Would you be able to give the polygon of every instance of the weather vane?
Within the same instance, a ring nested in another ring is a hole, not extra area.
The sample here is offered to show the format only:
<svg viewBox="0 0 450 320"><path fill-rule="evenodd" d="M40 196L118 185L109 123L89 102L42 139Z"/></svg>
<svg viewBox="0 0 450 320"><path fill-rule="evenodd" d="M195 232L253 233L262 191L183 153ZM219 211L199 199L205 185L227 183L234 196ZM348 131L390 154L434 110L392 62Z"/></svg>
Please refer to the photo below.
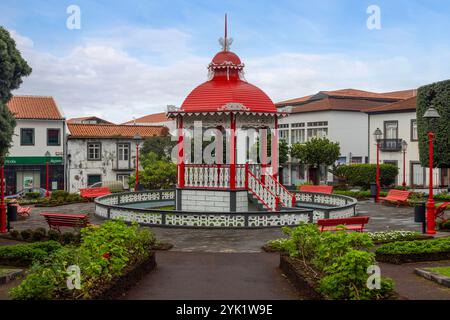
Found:
<svg viewBox="0 0 450 320"><path fill-rule="evenodd" d="M233 39L227 37L227 14L225 14L225 29L224 38L219 38L219 42L222 47L222 50L225 51L229 51L229 49L232 43L233 43Z"/></svg>

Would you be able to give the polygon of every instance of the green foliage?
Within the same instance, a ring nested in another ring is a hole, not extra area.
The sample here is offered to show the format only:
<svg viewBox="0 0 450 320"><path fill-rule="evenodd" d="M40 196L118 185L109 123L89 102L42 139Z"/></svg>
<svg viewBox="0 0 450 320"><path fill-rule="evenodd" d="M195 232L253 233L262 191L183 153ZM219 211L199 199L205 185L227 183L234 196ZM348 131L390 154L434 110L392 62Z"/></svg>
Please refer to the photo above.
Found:
<svg viewBox="0 0 450 320"><path fill-rule="evenodd" d="M22 239L27 240L31 238L33 231L34 230L29 229L25 229L20 232L20 234L22 238Z"/></svg>
<svg viewBox="0 0 450 320"><path fill-rule="evenodd" d="M178 141L172 141L171 136L157 136L153 137L150 137L145 140L142 147L140 151L141 155L140 159L144 160L148 157L150 153L156 154L159 160L163 160L170 161L170 157L172 150L176 145Z"/></svg>
<svg viewBox="0 0 450 320"><path fill-rule="evenodd" d="M58 231L51 229L47 232L47 235L49 239L49 240L60 241L60 233Z"/></svg>
<svg viewBox="0 0 450 320"><path fill-rule="evenodd" d="M278 159L280 166L281 164L285 164L288 162L289 158L290 149L289 146L285 140L279 140L279 144L278 145L279 149L278 153L279 159Z"/></svg>
<svg viewBox="0 0 450 320"><path fill-rule="evenodd" d="M52 241L45 242L38 242L25 244L21 244L9 246L0 246L0 259L9 261L15 265L24 266L30 265L33 261L41 261L48 257L49 254L61 248L61 246L58 242Z"/></svg>
<svg viewBox="0 0 450 320"><path fill-rule="evenodd" d="M139 171L139 183L147 189L165 189L170 187L176 183L177 165L170 160L166 159L163 160L159 158L159 156L152 152L149 152L146 156L141 158L141 163L144 171ZM134 185L135 180L135 176L131 176L129 181L130 185Z"/></svg>
<svg viewBox="0 0 450 320"><path fill-rule="evenodd" d="M371 196L371 192L369 191L359 191L341 190L334 190L333 192L334 194L346 196L358 199L358 200L370 198Z"/></svg>
<svg viewBox="0 0 450 320"><path fill-rule="evenodd" d="M11 144L14 128L16 124L14 118L6 106L6 103L11 99L11 91L19 88L22 82L22 77L28 76L32 70L16 48L16 44L6 29L0 26L0 126L3 130L0 130L0 163L3 163L3 158L6 154Z"/></svg>
<svg viewBox="0 0 450 320"><path fill-rule="evenodd" d="M441 238L430 240L403 241L386 244L379 247L376 251L376 253L385 254L414 254L429 253L450 252L450 238Z"/></svg>
<svg viewBox="0 0 450 320"><path fill-rule="evenodd" d="M450 220L443 220L438 223L439 230L450 230Z"/></svg>
<svg viewBox="0 0 450 320"><path fill-rule="evenodd" d="M40 193L38 192L29 192L25 194L25 198L28 199L36 199L40 197Z"/></svg>
<svg viewBox="0 0 450 320"><path fill-rule="evenodd" d="M332 263L324 268L325 275L320 281L320 291L327 296L333 299L342 299L361 300L380 299L389 296L393 291L394 287L392 279L381 279L381 287L379 290L369 289L367 286L367 280L368 276L367 271L368 267L375 264L374 254L367 252L353 249L349 249L342 255L332 259Z"/></svg>
<svg viewBox="0 0 450 320"><path fill-rule="evenodd" d="M75 193L70 193L63 190L56 190L51 193L51 194L50 198L42 198L38 199L35 203L38 207L49 207L63 205L67 204L76 203L86 202L88 200L86 199L81 197L79 194Z"/></svg>
<svg viewBox="0 0 450 320"><path fill-rule="evenodd" d="M78 247L66 246L56 251L45 260L35 263L22 283L10 291L10 295L15 299L88 299L107 286L117 277L121 275L130 266L148 257L151 248L155 242L153 234L147 228L138 228L137 224L128 227L123 221L108 221L99 226L91 226L82 229L81 242ZM76 264L80 269L82 278L80 289L69 290L66 285L67 267Z"/></svg>
<svg viewBox="0 0 450 320"><path fill-rule="evenodd" d="M18 238L20 234L19 231L15 230L11 230L10 233L9 233L12 238Z"/></svg>
<svg viewBox="0 0 450 320"><path fill-rule="evenodd" d="M434 148L434 163L433 167L450 167L450 141L448 138L450 135L450 80L434 83L419 88L417 98L417 122L419 142L419 148L420 160L423 167L428 167L429 157L427 132L431 131L435 133ZM432 105L436 108L440 115L440 119L428 120L423 118L424 113Z"/></svg>
<svg viewBox="0 0 450 320"><path fill-rule="evenodd" d="M335 168L333 174L341 178L346 180L346 183L352 186L359 186L367 189L370 187L370 183L375 183L376 179L376 164L352 164L350 165L342 165ZM398 167L390 164L380 164L380 181L382 186L387 186L393 184L398 174Z"/></svg>
<svg viewBox="0 0 450 320"><path fill-rule="evenodd" d="M299 160L299 162L312 166L317 167L321 165L325 165L330 166L334 164L338 159L340 155L340 147L338 142L333 142L326 138L314 138L303 144L297 143L291 146L291 156Z"/></svg>
<svg viewBox="0 0 450 320"><path fill-rule="evenodd" d="M39 241L45 238L47 234L47 233L45 228L38 228L34 230L31 237L33 241Z"/></svg>
<svg viewBox="0 0 450 320"><path fill-rule="evenodd" d="M383 299L393 292L393 282L388 279L381 279L381 289L377 290L367 288L368 272L368 267L376 264L374 254L367 251L374 245L368 234L360 233L349 233L344 231L336 232L320 232L315 224L303 224L293 229L282 228L289 238L272 242L274 246L287 253L292 257L302 260L304 265L318 275L319 292L332 299Z"/></svg>

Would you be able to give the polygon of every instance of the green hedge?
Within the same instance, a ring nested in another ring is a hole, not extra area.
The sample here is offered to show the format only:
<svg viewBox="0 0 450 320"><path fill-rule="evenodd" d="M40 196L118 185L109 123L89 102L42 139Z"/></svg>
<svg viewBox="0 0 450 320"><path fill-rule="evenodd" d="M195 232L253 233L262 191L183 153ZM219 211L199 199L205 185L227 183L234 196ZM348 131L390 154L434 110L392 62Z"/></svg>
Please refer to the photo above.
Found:
<svg viewBox="0 0 450 320"><path fill-rule="evenodd" d="M428 167L429 156L428 147L428 141L427 132L430 130L435 133L434 154L434 166L441 167L450 167L450 139L448 138L450 135L450 80L430 84L419 88L417 98L417 120L419 143L419 150L420 160L423 167ZM440 114L440 118L430 121L423 118L424 113L432 104Z"/></svg>
<svg viewBox="0 0 450 320"><path fill-rule="evenodd" d="M375 183L376 179L376 164L353 164L349 165L342 165L336 168L332 173L345 180L346 183L352 186L358 186L366 189L370 188L370 183ZM387 186L393 184L398 174L398 167L388 164L380 164L380 181L382 186Z"/></svg>
<svg viewBox="0 0 450 320"><path fill-rule="evenodd" d="M38 242L27 244L22 244L7 246L0 246L0 261L5 264L19 266L26 266L30 265L34 262L38 261L42 261L46 258L52 253L61 248L61 246L58 242L54 241L48 241L44 242Z"/></svg>
<svg viewBox="0 0 450 320"><path fill-rule="evenodd" d="M450 252L450 238L448 237L446 238L442 238L430 240L401 241L388 244L382 246L377 249L375 253L386 254L414 254L429 253Z"/></svg>

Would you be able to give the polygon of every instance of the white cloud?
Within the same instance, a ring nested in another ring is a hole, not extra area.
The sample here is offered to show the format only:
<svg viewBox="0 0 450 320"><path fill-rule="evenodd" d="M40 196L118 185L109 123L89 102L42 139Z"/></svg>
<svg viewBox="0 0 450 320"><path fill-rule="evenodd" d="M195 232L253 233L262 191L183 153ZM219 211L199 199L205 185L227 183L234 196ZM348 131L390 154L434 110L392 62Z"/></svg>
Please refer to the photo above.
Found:
<svg viewBox="0 0 450 320"><path fill-rule="evenodd" d="M24 80L22 87L18 90L19 94L53 95L67 117L94 115L119 123L147 114L164 111L167 104L180 105L188 93L196 86L206 80L206 67L212 57L204 57L193 55L189 47L189 35L175 29L142 29L118 28L113 32L105 32L103 36L89 37L83 44L72 48L70 52L62 57L36 50L32 40L13 31L12 34L26 59L33 68L33 74ZM401 56L388 58L384 60L365 59L336 54L316 54L281 53L265 57L241 57L246 64L247 80L263 89L275 101L316 93L320 90L329 90L343 88L353 88L377 91L390 91L416 87L426 83L446 78L450 71L448 67L444 68L438 59L426 57L419 61L413 61ZM149 59L141 56L143 52L156 59ZM137 49L140 54L133 54Z"/></svg>

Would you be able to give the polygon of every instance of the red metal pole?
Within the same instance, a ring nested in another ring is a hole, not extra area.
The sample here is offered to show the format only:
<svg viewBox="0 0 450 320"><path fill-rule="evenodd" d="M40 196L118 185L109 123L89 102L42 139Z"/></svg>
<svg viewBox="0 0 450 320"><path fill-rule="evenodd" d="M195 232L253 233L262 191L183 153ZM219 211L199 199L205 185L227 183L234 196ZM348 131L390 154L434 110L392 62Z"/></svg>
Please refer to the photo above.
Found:
<svg viewBox="0 0 450 320"><path fill-rule="evenodd" d="M406 160L405 162L406 151L403 151L403 184L402 182L403 187L406 187Z"/></svg>
<svg viewBox="0 0 450 320"><path fill-rule="evenodd" d="M260 150L261 170L261 181L264 185L265 183L266 168L267 160L267 130L266 128L262 128L260 132L261 132L260 137Z"/></svg>
<svg viewBox="0 0 450 320"><path fill-rule="evenodd" d="M376 172L376 185L377 189L376 192L376 196L375 201L378 202L379 202L380 192L381 187L380 182L380 173L379 156L379 144L377 141L376 148L377 157Z"/></svg>
<svg viewBox="0 0 450 320"><path fill-rule="evenodd" d="M249 185L248 181L249 173L249 165L247 161L245 164L245 189L248 190L248 185Z"/></svg>
<svg viewBox="0 0 450 320"><path fill-rule="evenodd" d="M277 116L275 116L274 133L271 140L271 149L272 171L272 175L275 180L278 180L278 169L279 171L278 162L278 120Z"/></svg>
<svg viewBox="0 0 450 320"><path fill-rule="evenodd" d="M46 198L49 198L50 195L49 190L49 163L50 162L46 161L46 192L45 194Z"/></svg>
<svg viewBox="0 0 450 320"><path fill-rule="evenodd" d="M0 169L0 179L1 191L0 189L1 194L0 199L1 197L0 204L0 233L5 233L7 232L6 225L6 214L5 195L4 174L4 165L2 165Z"/></svg>
<svg viewBox="0 0 450 320"><path fill-rule="evenodd" d="M428 133L429 145L429 195L428 200L426 204L427 210L426 218L427 230L427 234L436 234L435 227L435 213L436 209L433 197L433 161L433 142L434 134L431 132Z"/></svg>
<svg viewBox="0 0 450 320"><path fill-rule="evenodd" d="M184 146L183 125L183 119L180 115L177 120L178 120L178 158L177 156L178 162L178 184L179 188L184 188L185 182L185 177L184 156Z"/></svg>
<svg viewBox="0 0 450 320"><path fill-rule="evenodd" d="M140 144L136 143L136 164L135 173L136 177L135 182L135 192L138 191L139 177L139 145Z"/></svg>
<svg viewBox="0 0 450 320"><path fill-rule="evenodd" d="M236 175L236 170L235 163L236 161L235 156L235 152L236 138L235 134L236 126L236 121L235 117L232 112L230 115L230 120L231 124L230 125L231 129L230 146L230 189L235 191Z"/></svg>

